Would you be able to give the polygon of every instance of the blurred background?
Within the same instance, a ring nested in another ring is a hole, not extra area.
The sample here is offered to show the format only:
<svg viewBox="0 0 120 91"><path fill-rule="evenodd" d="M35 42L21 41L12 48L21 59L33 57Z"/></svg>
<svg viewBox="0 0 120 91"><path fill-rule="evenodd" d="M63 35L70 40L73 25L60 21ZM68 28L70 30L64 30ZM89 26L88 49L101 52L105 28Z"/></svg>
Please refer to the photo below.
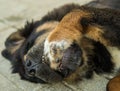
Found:
<svg viewBox="0 0 120 91"><path fill-rule="evenodd" d="M4 48L4 42L7 37L13 32L17 30L19 28L23 27L26 21L36 20L40 20L41 17L45 15L48 11L50 11L54 8L56 8L62 5L69 3L76 3L81 5L86 4L94 0L0 0L0 53ZM8 61L0 55L0 91L89 91L105 91L106 83L109 81L97 75L94 76L96 76L95 79L91 80L84 81L79 83L80 84L75 84L73 85L64 83L50 84L36 84L21 80L18 74L11 74L11 65L9 61ZM113 3L108 3L109 0L98 0L94 3L90 4L90 6L94 5L96 2L100 1L104 1L104 3L102 2L102 4L108 5L108 7L113 5ZM118 8L120 4L120 0L110 0L111 1L119 1L119 3L116 3ZM96 5L103 8L104 6L104 5L102 6L99 4Z"/></svg>

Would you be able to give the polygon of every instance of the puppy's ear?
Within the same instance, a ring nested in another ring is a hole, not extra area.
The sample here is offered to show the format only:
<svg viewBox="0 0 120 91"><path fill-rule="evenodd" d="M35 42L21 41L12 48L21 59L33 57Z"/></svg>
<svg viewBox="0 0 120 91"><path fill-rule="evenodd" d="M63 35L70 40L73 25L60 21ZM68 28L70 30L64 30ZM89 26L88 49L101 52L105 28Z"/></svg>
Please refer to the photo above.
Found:
<svg viewBox="0 0 120 91"><path fill-rule="evenodd" d="M20 33L19 31L12 33L7 39L5 43L5 46L8 47L19 45L23 43L25 39Z"/></svg>
<svg viewBox="0 0 120 91"><path fill-rule="evenodd" d="M11 60L13 59L15 53L20 47L24 41L26 39L20 34L21 33L17 31L17 32L12 33L6 40L5 43L5 47L6 47L2 52L2 56L3 56L8 59Z"/></svg>

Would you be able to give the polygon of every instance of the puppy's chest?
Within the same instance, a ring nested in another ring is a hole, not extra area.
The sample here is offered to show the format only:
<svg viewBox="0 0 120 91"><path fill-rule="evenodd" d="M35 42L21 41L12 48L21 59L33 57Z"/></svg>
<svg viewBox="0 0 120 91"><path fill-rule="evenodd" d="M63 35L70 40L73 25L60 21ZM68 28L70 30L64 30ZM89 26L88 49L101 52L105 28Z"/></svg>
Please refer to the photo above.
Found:
<svg viewBox="0 0 120 91"><path fill-rule="evenodd" d="M119 69L120 67L120 49L116 47L107 47L108 50L112 57L112 59L111 59L115 66L115 69Z"/></svg>

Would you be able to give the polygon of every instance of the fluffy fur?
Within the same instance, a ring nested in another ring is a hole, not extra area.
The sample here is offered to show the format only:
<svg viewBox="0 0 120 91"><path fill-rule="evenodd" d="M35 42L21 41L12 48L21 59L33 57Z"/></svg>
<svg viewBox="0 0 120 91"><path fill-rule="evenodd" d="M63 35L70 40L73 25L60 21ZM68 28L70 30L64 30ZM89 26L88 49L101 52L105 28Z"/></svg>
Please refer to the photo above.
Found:
<svg viewBox="0 0 120 91"><path fill-rule="evenodd" d="M102 9L94 8L72 4L68 4L68 5L63 6L50 12L46 15L40 20L35 22L27 23L24 28L21 29L16 32L11 34L7 39L5 43L6 47L6 49L2 51L3 56L10 60L13 66L13 73L19 73L22 79L25 79L34 82L38 82L42 83L49 82L56 82L64 80L62 79L69 81L77 81L83 77L90 78L91 78L94 71L98 74L104 73L107 74L114 74L114 69L116 72L115 68L118 61L114 60L113 59L113 50L108 47L114 47L119 49L120 42L119 38L120 32L119 33L120 27L120 12L115 10L109 9ZM62 68L66 69L66 67L69 71L69 73L72 72L70 76L68 74L66 78L63 73L67 71L58 72L58 67L61 63L66 66ZM81 62L80 64L75 64L70 62L74 61L74 60L70 61L71 58L75 58L73 57L76 56L77 60L76 59L74 63ZM75 49L76 51L76 47L79 51L75 53L74 52ZM74 54L74 55L70 55L69 52ZM79 52L81 54L78 56ZM62 60L60 59L63 58ZM70 69L69 67L70 64ZM118 67L119 69L119 64Z"/></svg>
<svg viewBox="0 0 120 91"><path fill-rule="evenodd" d="M108 51L106 48L110 47L114 47L119 48L120 44L119 35L120 37L120 31L119 33L120 25L120 12L118 11L107 9L98 9L87 7L82 7L78 10L75 10L71 12L64 16L60 23L57 26L48 36L45 42L44 47L44 55L46 55L50 61L52 66L53 61L54 62L56 62L56 59L58 59L62 60L62 56L65 50L69 47L75 42L76 43L81 47L82 51L84 51L83 47L81 44L81 39L85 37L99 43L103 46L103 49L105 46L106 51ZM105 55L108 55L109 59L107 57L106 60L113 61L111 57L110 52L109 52ZM54 69L58 68L57 67L58 66L53 66L56 68L52 68ZM60 54L59 50L63 51ZM54 50L56 50L56 53L54 53ZM89 60L88 58L87 60ZM106 13L108 14L105 14Z"/></svg>

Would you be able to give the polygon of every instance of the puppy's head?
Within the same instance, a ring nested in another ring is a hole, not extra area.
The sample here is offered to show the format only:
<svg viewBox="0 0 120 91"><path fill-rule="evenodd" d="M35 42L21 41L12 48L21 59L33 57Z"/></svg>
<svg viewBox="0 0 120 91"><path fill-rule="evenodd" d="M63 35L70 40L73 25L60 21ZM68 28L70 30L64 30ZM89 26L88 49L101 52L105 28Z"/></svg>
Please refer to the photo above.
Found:
<svg viewBox="0 0 120 91"><path fill-rule="evenodd" d="M53 70L49 67L49 63L47 59L46 60L43 54L43 50L44 48L43 43L44 45L44 40L51 30L55 28L55 27L58 23L59 22L55 22L51 21L53 22L46 22L46 23L42 25L37 28L36 29L33 33L28 40L28 44L27 42L25 50L27 49L27 51L25 55L22 56L24 56L23 63L25 67L25 72L27 76L31 77L35 77L40 79L44 81L44 82L48 82L49 83L61 81L63 79L62 75L58 74L60 73Z"/></svg>
<svg viewBox="0 0 120 91"><path fill-rule="evenodd" d="M30 49L24 57L25 72L28 76L33 77L39 78L40 79L44 81L45 82L51 83L56 82L62 81L64 78L70 75L75 72L78 67L82 64L82 52L79 46L80 45L75 44L71 45L68 49L65 50L61 61L60 60L60 65L58 66L56 70L52 69L50 66L49 58L48 60L43 54L44 45L44 41L41 43L37 43L39 44L35 45L32 47Z"/></svg>
<svg viewBox="0 0 120 91"><path fill-rule="evenodd" d="M56 82L62 81L63 78L62 75L61 75L55 71L50 68L48 63L43 61L43 42L42 44L36 45L31 48L25 56L24 61L25 59L24 63L25 67L25 72L28 76L33 77L39 78L40 79L44 81L45 82L51 83Z"/></svg>

